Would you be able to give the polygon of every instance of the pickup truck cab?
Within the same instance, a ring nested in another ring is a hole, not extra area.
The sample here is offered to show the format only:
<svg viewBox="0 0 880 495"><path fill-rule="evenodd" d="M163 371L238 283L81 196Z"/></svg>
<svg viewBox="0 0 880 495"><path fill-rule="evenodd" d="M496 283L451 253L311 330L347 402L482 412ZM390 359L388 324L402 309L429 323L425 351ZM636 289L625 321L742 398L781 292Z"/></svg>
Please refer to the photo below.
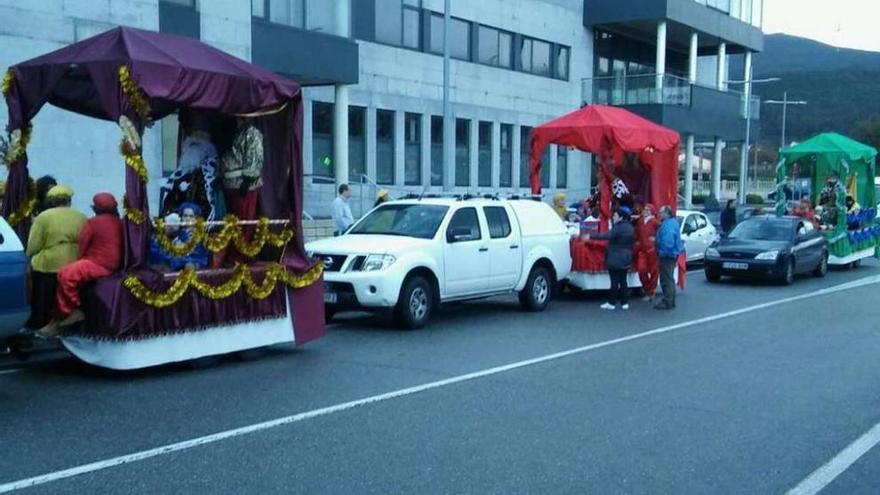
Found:
<svg viewBox="0 0 880 495"><path fill-rule="evenodd" d="M569 236L563 222L547 204L529 199L500 200L489 199L423 198L388 202L372 210L341 236L312 242L306 245L307 251L324 262L325 302L328 316L346 309L374 311L393 309L399 323L406 328L418 328L425 325L433 312L441 303L481 298L517 292L522 306L531 311L541 311L547 307L557 282L568 277L571 267Z"/></svg>

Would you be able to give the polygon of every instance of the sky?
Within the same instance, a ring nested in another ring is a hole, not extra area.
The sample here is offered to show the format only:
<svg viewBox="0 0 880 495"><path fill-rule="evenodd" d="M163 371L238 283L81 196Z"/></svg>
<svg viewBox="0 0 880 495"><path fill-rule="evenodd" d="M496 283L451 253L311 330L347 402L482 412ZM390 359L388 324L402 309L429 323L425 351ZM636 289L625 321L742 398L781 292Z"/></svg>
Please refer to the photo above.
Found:
<svg viewBox="0 0 880 495"><path fill-rule="evenodd" d="M764 30L767 34L780 32L812 39L835 46L880 52L880 0L764 0Z"/></svg>

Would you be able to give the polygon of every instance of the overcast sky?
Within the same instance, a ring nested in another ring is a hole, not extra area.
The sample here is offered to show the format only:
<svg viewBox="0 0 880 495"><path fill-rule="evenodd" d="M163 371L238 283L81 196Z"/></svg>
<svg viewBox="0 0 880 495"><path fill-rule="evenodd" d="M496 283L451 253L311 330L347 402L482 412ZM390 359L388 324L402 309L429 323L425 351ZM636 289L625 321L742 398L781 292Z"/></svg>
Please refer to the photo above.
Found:
<svg viewBox="0 0 880 495"><path fill-rule="evenodd" d="M880 1L876 0L764 0L764 33L776 33L780 32L813 39L836 46L880 52Z"/></svg>

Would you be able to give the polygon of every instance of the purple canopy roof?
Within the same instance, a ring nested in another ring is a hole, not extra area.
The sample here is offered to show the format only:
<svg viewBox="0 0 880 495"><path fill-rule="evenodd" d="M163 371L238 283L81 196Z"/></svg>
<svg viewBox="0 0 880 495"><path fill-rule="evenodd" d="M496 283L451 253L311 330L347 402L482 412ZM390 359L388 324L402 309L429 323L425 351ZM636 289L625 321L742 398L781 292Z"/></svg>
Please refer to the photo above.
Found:
<svg viewBox="0 0 880 495"><path fill-rule="evenodd" d="M98 118L116 121L120 115L117 74L119 66L127 64L136 83L149 96L154 118L160 118L179 106L214 110L228 114L248 114L276 108L300 93L300 88L296 83L193 39L127 27L117 27L104 33L16 65L12 67L20 95L21 109L10 109L13 127L32 119L42 105L47 102L65 109Z"/></svg>

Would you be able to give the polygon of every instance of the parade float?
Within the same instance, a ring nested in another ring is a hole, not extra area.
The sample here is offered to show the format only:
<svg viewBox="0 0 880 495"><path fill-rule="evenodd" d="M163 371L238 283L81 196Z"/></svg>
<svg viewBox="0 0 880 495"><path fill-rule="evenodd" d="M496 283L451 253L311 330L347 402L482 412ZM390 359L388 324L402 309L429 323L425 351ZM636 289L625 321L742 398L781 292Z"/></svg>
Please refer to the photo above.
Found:
<svg viewBox="0 0 880 495"><path fill-rule="evenodd" d="M856 267L862 259L876 256L880 245L880 225L878 225L874 182L875 172L876 149L836 133L823 133L782 151L777 169L777 214L787 214L793 210L793 205L787 204L791 198L785 193L787 184L796 182L808 184L811 205L818 205L836 212L833 219L823 223L821 231L829 242L829 265ZM846 199L849 195L861 207L847 212Z"/></svg>
<svg viewBox="0 0 880 495"><path fill-rule="evenodd" d="M27 240L35 198L29 174L27 148L31 140L51 139L32 124L35 116L46 103L86 116L118 123L121 141L119 162L82 164L93 168L125 166L125 194L122 200L125 243L124 268L83 290L84 324L61 334L61 342L74 356L94 365L117 369L132 369L285 343L302 344L324 335L322 265L306 256L302 236L302 89L293 82L192 39L131 28L121 27L11 67L3 77L2 92L9 110L9 151L6 155L8 178L1 213L23 241ZM142 154L143 136L157 119L190 110L210 112L219 126L234 125L236 117L248 119L262 133L264 150L257 218L245 220L229 215L211 222L200 220L189 226L192 241L178 246L165 237L162 222L152 216L147 195L148 170ZM241 257L233 266L201 270L188 266L176 272L155 271L147 261L150 239L176 255L184 255L200 244L215 252L234 249Z"/></svg>
<svg viewBox="0 0 880 495"><path fill-rule="evenodd" d="M679 134L621 108L601 105L589 105L536 127L531 131L530 183L533 194L541 194L541 158L547 145L553 144L593 154L597 158L599 166L599 232L608 231L614 205L624 199L638 204L669 205L675 212L677 207ZM572 267L569 283L583 290L609 289L611 283L604 263L607 241L583 239L576 235L571 239ZM640 287L641 283L637 273L631 270L628 277L628 287ZM677 275L680 284L684 284L684 270L680 269ZM679 266L684 266L683 255Z"/></svg>

